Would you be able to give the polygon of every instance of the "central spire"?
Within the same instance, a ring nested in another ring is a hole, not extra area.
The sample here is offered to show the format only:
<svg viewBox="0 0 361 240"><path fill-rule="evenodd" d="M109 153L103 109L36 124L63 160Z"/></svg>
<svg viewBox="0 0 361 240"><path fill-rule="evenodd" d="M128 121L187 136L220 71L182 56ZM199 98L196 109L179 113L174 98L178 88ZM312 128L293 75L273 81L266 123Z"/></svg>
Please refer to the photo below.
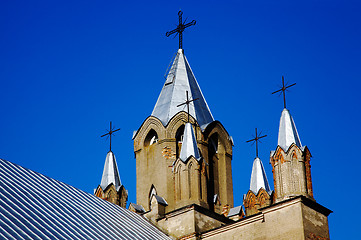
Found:
<svg viewBox="0 0 361 240"><path fill-rule="evenodd" d="M179 49L169 72L165 83L151 115L161 120L161 121L165 127L172 117L176 115L178 112L187 111L187 106L183 104L183 107L176 107L184 102L184 93L188 91L189 98L198 100L189 103L189 114L196 120L203 130L209 123L214 121L213 117L192 71L186 58L182 50Z"/></svg>

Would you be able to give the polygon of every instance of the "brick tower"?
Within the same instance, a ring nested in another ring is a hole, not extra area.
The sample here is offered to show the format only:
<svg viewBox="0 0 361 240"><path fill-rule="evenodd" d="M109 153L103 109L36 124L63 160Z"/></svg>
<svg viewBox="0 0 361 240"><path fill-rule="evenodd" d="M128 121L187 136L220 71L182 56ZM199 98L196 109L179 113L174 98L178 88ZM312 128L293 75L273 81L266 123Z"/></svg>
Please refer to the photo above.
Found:
<svg viewBox="0 0 361 240"><path fill-rule="evenodd" d="M150 209L152 195L161 196L167 203L165 211L168 212L189 204L196 204L210 210L220 213L223 205L233 206L233 195L231 166L232 152L232 139L219 121L215 121L205 100L182 49L179 49L167 77L151 116L147 118L133 136L137 170L137 204L142 205L146 210ZM187 99L186 92L192 100L187 104L183 104Z"/></svg>

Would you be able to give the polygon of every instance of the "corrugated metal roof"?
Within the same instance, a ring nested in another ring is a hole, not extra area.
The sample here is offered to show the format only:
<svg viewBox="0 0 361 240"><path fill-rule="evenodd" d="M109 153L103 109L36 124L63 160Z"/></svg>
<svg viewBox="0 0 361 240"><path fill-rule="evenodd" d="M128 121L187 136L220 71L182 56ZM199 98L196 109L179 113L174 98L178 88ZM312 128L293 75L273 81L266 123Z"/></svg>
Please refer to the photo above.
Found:
<svg viewBox="0 0 361 240"><path fill-rule="evenodd" d="M84 192L71 186L4 160L0 159L0 239L171 239L163 233L141 216L128 210Z"/></svg>
<svg viewBox="0 0 361 240"><path fill-rule="evenodd" d="M179 107L176 106L185 102L186 94L187 90L191 99L199 98L198 100L190 103L189 108L190 115L197 120L198 123L203 130L209 123L214 121L213 117L208 106L187 60L183 53L183 49L179 49L172 66L168 74L167 79L160 94L156 104L151 115L160 119L164 126L168 124L169 120L179 112L182 111L187 111L186 105Z"/></svg>

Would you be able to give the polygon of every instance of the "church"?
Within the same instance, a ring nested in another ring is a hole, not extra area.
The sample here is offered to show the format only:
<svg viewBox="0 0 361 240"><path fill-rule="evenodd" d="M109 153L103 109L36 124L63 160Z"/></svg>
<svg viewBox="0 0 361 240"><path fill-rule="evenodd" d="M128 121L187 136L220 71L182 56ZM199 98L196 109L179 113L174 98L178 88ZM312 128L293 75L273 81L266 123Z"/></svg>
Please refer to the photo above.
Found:
<svg viewBox="0 0 361 240"><path fill-rule="evenodd" d="M166 35L179 34L179 48L168 70L165 82L150 116L143 121L133 135L136 170L136 203L128 203L128 189L122 184L115 155L110 148L106 156L102 178L93 195L89 194L63 183L4 160L0 160L0 206L0 238L5 239L313 239L330 239L328 225L328 216L332 211L318 203L313 195L311 167L311 152L308 146L302 144L294 121L284 99L284 108L280 113L278 140L270 151L270 161L272 168L274 190L270 186L262 162L257 153L250 174L250 187L243 197L243 206L234 206L232 174L232 157L233 139L221 122L215 120L188 61L182 43L184 29L193 25L195 21L183 23L181 10L179 15L179 26ZM261 137L256 130L254 141L258 152L258 142ZM111 125L108 134L110 138L115 131ZM282 92L293 85L285 86L283 82Z"/></svg>

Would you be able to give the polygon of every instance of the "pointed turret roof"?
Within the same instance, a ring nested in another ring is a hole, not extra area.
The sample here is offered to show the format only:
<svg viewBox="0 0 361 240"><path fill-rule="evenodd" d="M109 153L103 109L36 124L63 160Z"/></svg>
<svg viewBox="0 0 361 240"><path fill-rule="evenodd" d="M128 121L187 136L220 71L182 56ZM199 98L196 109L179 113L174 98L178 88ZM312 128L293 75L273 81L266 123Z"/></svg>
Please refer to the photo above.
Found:
<svg viewBox="0 0 361 240"><path fill-rule="evenodd" d="M118 191L121 186L122 186L116 161L116 159L114 153L111 151L110 150L107 154L102 177L100 187L104 190L112 183L113 183L117 191Z"/></svg>
<svg viewBox="0 0 361 240"><path fill-rule="evenodd" d="M190 156L194 156L197 160L200 159L200 155L198 149L196 140L195 136L191 123L186 123L184 132L181 150L180 154L180 158L183 162L187 161L187 160Z"/></svg>
<svg viewBox="0 0 361 240"><path fill-rule="evenodd" d="M179 49L169 72L165 83L151 115L159 118L162 122L166 126L171 118L181 111L186 111L186 105L179 107L176 106L184 102L186 91L188 91L191 99L199 98L199 100L190 103L190 115L197 120L198 123L203 130L209 123L214 121L213 117L192 71L182 49Z"/></svg>
<svg viewBox="0 0 361 240"><path fill-rule="evenodd" d="M278 140L278 144L285 152L293 143L296 145L301 148L302 146L296 127L292 117L288 109L284 108L281 115L279 129Z"/></svg>
<svg viewBox="0 0 361 240"><path fill-rule="evenodd" d="M270 186L269 185L265 171L261 160L257 157L254 160L252 170L250 185L250 190L254 192L253 193L257 194L260 189L263 188L270 194L271 194Z"/></svg>

